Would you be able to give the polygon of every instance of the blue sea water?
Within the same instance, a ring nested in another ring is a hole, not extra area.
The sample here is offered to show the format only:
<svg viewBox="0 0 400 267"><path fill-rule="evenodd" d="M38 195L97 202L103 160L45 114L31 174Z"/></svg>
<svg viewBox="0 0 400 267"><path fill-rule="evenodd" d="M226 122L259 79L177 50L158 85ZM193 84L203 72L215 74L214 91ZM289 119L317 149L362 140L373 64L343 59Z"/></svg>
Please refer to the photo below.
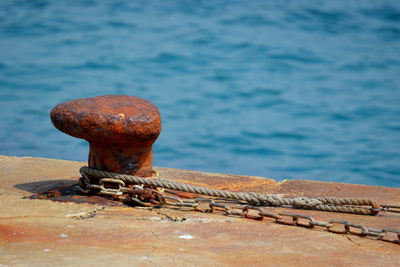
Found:
<svg viewBox="0 0 400 267"><path fill-rule="evenodd" d="M278 180L295 178L400 187L400 1L353 1L349 0L315 1L82 1L19 1L1 0L0 5L0 154L56 158L72 160L87 160L88 143L60 133L50 123L49 112L58 103L72 99L107 94L126 94L146 98L158 106L162 114L163 132L154 146L154 165L177 168L270 177Z"/></svg>

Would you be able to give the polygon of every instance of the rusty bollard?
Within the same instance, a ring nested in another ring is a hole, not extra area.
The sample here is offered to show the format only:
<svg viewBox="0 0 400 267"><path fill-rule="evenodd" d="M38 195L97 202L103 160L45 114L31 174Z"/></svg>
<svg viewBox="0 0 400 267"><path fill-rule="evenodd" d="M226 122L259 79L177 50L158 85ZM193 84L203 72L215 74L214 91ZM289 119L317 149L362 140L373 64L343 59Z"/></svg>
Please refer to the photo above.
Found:
<svg viewBox="0 0 400 267"><path fill-rule="evenodd" d="M90 149L88 161L89 167L101 170L145 177L149 177L153 175L152 166L152 145L160 134L161 130L161 125L160 114L158 108L150 102L139 97L118 95L107 95L101 96L74 100L57 105L51 112L50 116L52 122L56 128L65 133L75 137L87 140L90 145Z"/></svg>

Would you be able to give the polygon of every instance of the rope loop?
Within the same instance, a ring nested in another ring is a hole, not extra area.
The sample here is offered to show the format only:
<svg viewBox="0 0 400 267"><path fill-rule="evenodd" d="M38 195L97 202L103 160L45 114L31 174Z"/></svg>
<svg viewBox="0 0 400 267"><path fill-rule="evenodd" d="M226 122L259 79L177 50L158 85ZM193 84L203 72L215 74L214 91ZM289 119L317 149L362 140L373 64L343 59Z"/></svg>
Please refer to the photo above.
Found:
<svg viewBox="0 0 400 267"><path fill-rule="evenodd" d="M145 178L123 174L109 172L98 170L83 166L80 170L82 178L81 184L90 183L90 178L111 178L120 180L127 183L142 185L146 185L191 193L201 194L203 195L241 201L247 202L248 204L256 206L291 206L295 208L320 210L321 211L338 212L367 215L377 215L381 209L380 205L374 201L369 199L340 198L332 197L306 198L306 197L285 198L275 194L263 194L252 192L234 192L203 187L186 184L158 178ZM362 207L364 206L372 206L372 208ZM83 187L83 191L88 189Z"/></svg>

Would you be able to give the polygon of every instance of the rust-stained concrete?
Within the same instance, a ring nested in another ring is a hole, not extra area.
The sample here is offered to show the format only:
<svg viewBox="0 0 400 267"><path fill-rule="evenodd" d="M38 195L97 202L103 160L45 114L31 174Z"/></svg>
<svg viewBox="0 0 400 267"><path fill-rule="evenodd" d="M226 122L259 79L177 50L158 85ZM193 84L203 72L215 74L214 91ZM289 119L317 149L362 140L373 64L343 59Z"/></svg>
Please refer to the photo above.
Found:
<svg viewBox="0 0 400 267"><path fill-rule="evenodd" d="M71 195L53 198L61 201L24 198L53 189L66 190L76 183L79 176L78 169L86 163L47 159L0 156L0 266L109 266L136 265L151 266L155 265L170 266L217 266L228 265L279 266L283 265L310 266L330 265L345 266L400 266L400 245L358 237L334 234L321 230L312 230L273 223L269 220L260 221L225 216L220 213L206 214L185 210L165 208L149 210L129 207L102 198ZM268 193L278 193L288 196L307 196L366 197L374 199L381 203L400 205L400 188L393 188L295 180L279 182L265 178L206 173L160 168L156 168L163 178L199 185L235 191L254 191ZM385 227L400 228L400 214L388 213L377 216L369 216L296 210L296 213L311 215L318 220L342 219L370 227L381 228ZM270 212L293 211L285 208L266 208Z"/></svg>

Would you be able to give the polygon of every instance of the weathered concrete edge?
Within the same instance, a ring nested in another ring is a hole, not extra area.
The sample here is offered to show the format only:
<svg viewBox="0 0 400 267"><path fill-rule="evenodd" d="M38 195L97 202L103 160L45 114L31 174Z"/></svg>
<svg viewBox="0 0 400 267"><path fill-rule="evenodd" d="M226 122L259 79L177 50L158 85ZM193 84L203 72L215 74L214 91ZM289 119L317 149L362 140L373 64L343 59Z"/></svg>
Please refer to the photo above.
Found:
<svg viewBox="0 0 400 267"><path fill-rule="evenodd" d="M310 197L324 197L331 196L347 198L366 198L373 199L383 204L400 204L400 188L377 186L360 185L344 183L318 181L300 180L294 179L277 182L277 181L269 178L218 173L204 172L189 170L184 170L171 168L155 167L161 178L189 184L239 192L255 192L271 194L280 194L289 197L303 196ZM0 177L7 175L13 175L17 177L22 177L18 181L19 183L32 182L29 177L29 167L35 174L35 182L39 182L44 183L62 179L70 181L76 181L80 177L79 170L80 167L86 165L86 162L82 162L45 158L0 156ZM5 184L2 185L9 188L13 187L13 182L7 179ZM58 171L63 168L62 172Z"/></svg>
<svg viewBox="0 0 400 267"><path fill-rule="evenodd" d="M173 168L167 167L153 166L154 169L160 171L170 171L178 173L195 175L197 174L202 176L215 177L220 177L222 176L226 178L241 177L241 178L259 180L268 180L269 183L273 183L277 185L283 185L287 183L296 182L319 183L329 184L348 185L365 187L386 188L400 188L400 187L392 187L376 185L369 185L350 183L331 181L312 180L302 179L287 179L279 180L272 178L260 176L242 175L240 174L228 173L208 172L204 171L192 170ZM87 166L87 162L83 161L77 161L61 159L40 157L22 156L14 156L0 155L0 159L37 159L41 160L58 162L71 163L80 163L84 166ZM79 170L77 168L77 173Z"/></svg>

